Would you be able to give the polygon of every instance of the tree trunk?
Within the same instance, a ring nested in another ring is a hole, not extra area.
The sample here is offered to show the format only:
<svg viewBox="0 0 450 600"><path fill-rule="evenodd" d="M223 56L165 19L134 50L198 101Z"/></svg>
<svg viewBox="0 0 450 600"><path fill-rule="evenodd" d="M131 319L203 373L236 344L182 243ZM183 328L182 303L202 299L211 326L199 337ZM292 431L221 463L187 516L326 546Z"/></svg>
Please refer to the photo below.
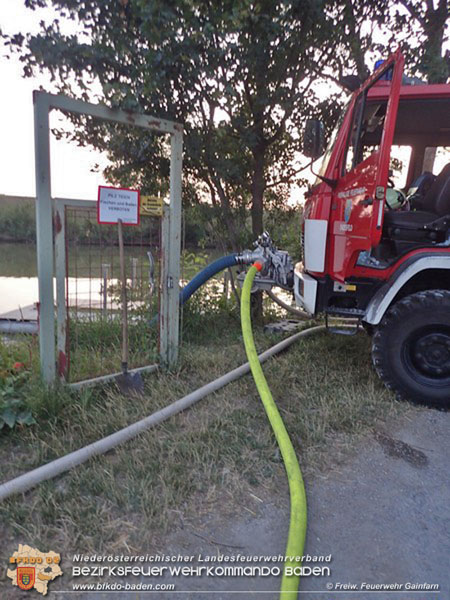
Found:
<svg viewBox="0 0 450 600"><path fill-rule="evenodd" d="M263 231L263 200L265 187L264 168L264 151L261 147L253 151L254 159L254 170L252 180L252 206L251 210L252 222L252 232L255 240ZM263 318L263 291L257 291L251 295L251 313L253 321L261 322Z"/></svg>
<svg viewBox="0 0 450 600"><path fill-rule="evenodd" d="M229 238L228 240L234 253L238 251L238 246L235 225L229 202L224 190L218 178L213 177L213 182L208 182L209 187L210 189L211 199L214 206L220 207L225 224L227 228ZM217 200L216 193L220 196L220 204Z"/></svg>
<svg viewBox="0 0 450 600"><path fill-rule="evenodd" d="M251 294L251 300L250 309L252 320L257 323L261 324L263 320L263 291L259 290Z"/></svg>
<svg viewBox="0 0 450 600"><path fill-rule="evenodd" d="M219 185L218 188L219 197L221 201L222 211L223 216L225 224L226 224L229 236L229 241L234 252L238 251L238 244L237 237L234 220L231 210L229 200L226 194L221 185Z"/></svg>
<svg viewBox="0 0 450 600"><path fill-rule="evenodd" d="M423 63L423 70L426 72L428 84L439 83L445 83L449 77L448 61L446 57L442 55L445 27L448 17L447 0L439 0L438 7L433 10L433 4L430 5L425 15L423 26L427 41L424 46Z"/></svg>
<svg viewBox="0 0 450 600"><path fill-rule="evenodd" d="M264 168L264 150L260 148L254 151L254 170L252 180L252 206L251 210L252 222L252 232L255 238L256 239L263 231L263 199L265 187Z"/></svg>

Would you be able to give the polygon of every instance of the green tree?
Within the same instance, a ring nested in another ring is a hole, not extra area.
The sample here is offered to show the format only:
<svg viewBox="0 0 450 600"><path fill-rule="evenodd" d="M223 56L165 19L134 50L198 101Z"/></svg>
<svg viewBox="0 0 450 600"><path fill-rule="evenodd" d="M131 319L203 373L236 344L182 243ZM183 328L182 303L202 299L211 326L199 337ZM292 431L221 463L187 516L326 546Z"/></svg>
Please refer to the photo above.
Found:
<svg viewBox="0 0 450 600"><path fill-rule="evenodd" d="M334 3L318 0L275 1L271 0L232 0L216 3L205 0L81 0L25 0L30 9L52 5L62 16L78 22L79 34L63 34L59 20L44 26L38 35L14 36L7 41L21 56L26 77L37 70L50 72L59 92L88 99L90 85L96 79L101 85L102 99L109 105L143 112L181 121L185 129L185 177L192 198L208 197L219 208L233 247L240 241L234 212L250 207L253 235L258 235L263 229L264 194L268 191L282 198L287 186L299 178L299 169L295 167L295 157L300 148L299 126L308 115L322 111L313 87L317 75L332 58L337 38ZM156 171L163 179L165 172L164 144L157 138L113 128L107 132L88 119L73 119L78 127L73 137L102 149L107 148L114 165L107 174L112 179L134 178L151 185ZM329 110L323 112L331 121L335 113Z"/></svg>
<svg viewBox="0 0 450 600"><path fill-rule="evenodd" d="M450 75L450 52L444 48L448 39L450 5L448 0L400 0L399 5L394 8L392 21L395 25L395 29L399 32L409 59L409 69L416 69L419 74L423 75L428 83L445 83ZM413 39L412 43L406 42Z"/></svg>
<svg viewBox="0 0 450 600"><path fill-rule="evenodd" d="M343 75L351 73L358 76L361 81L365 79L373 68L373 59L385 57L400 46L406 58L406 70L408 74L423 78L429 83L446 83L450 74L450 54L447 49L450 5L448 0L399 0L395 2L388 0L337 0L335 7L336 22L340 35L332 61L328 64L327 75L336 81L340 80Z"/></svg>
<svg viewBox="0 0 450 600"><path fill-rule="evenodd" d="M409 59L408 69L426 75L430 83L448 78L448 59L442 51L446 38L447 0L393 2L386 0L229 0L214 2L201 0L25 0L29 8L52 6L62 17L42 26L39 35L14 35L5 40L23 61L25 77L37 71L49 71L59 92L92 100L92 83L99 83L100 99L110 105L181 121L185 127L184 200L198 203L208 198L216 209L232 248L242 245L242 224L250 210L253 237L262 232L264 203L275 198L279 205L287 197L287 186L302 180L296 159L301 148L301 128L308 115L322 118L330 130L345 96L340 90L321 101L317 94L317 82L328 78L338 82L343 75L354 73L362 80L369 74L368 62L375 52L385 56L401 42ZM112 162L106 174L111 181L140 186L145 192L163 188L168 174L167 149L161 138L118 126L106 128L91 120L72 117L76 130L68 134L82 144L89 144L107 151ZM75 21L77 33L63 33L62 19ZM385 42L376 41L376 32L383 32Z"/></svg>

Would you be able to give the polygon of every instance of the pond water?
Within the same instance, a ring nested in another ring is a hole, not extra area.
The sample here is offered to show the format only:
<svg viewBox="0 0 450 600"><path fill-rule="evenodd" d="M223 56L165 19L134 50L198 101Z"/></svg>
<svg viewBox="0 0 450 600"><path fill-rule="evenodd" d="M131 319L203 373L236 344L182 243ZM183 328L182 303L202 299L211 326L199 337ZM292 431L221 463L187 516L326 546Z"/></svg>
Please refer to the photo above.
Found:
<svg viewBox="0 0 450 600"><path fill-rule="evenodd" d="M36 312L33 307L38 300L37 258L35 244L0 243L0 317L8 316L16 318L36 318ZM83 301L83 297L96 298L100 303L102 283L102 265L108 264L109 283L117 282L119 276L118 247L113 247L107 257L94 247L78 246L75 255L71 256L68 261L69 277L68 286L70 303L76 293L78 300ZM219 256L220 252L212 250L190 250L185 252L182 264L182 284L189 280L204 266ZM146 252L151 248L143 247L126 247L125 252L128 278L133 278L133 263L140 271L140 276L148 278L149 260ZM154 261L159 262L153 248Z"/></svg>

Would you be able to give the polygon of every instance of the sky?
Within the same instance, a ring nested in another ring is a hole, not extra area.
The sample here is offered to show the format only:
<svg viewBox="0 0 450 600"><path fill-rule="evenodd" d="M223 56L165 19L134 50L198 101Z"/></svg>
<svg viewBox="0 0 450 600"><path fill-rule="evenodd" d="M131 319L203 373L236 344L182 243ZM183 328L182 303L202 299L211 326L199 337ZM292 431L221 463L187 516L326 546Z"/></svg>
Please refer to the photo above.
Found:
<svg viewBox="0 0 450 600"><path fill-rule="evenodd" d="M35 196L34 145L34 127L32 93L42 85L47 86L49 78L42 75L37 77L24 79L22 75L22 65L16 57L6 59L7 50L0 47L0 78L2 89L0 96L0 194L19 196ZM51 141L51 160L52 196L57 197L96 199L98 186L105 183L101 173L89 172L95 163L106 165L107 159L95 151L62 141ZM23 0L0 0L0 27L5 33L30 32L38 32L40 19L49 20L55 15L51 9L32 10L25 8ZM55 112L51 116L51 125L64 120L63 116Z"/></svg>

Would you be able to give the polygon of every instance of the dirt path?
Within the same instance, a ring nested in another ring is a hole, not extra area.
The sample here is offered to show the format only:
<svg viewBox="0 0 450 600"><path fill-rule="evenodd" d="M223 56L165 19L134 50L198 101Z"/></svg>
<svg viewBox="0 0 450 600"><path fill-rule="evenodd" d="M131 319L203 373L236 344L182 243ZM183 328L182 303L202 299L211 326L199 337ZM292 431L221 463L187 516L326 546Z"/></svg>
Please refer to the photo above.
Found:
<svg viewBox="0 0 450 600"><path fill-rule="evenodd" d="M418 408L409 412L407 417L364 439L351 459L326 475L307 482L309 518L306 554L323 556L331 555L330 576L302 578L300 600L365 600L394 598L398 600L447 600L450 596L450 503L450 478L448 474L448 436L450 429L450 414ZM262 502L256 496L250 497L241 515L233 519L225 518L220 506L195 525L188 524L172 533L165 542L164 554L194 556L194 560L185 564L205 566L197 561L198 556L242 555L254 556L283 554L288 526L288 505L284 488L273 502ZM86 600L143 598L199 600L226 600L251 597L274 600L278 597L279 577L184 577L180 576L141 580L146 582L175 583L177 592L129 593L115 591L75 594L56 593L54 597ZM396 592L360 590L362 584L397 584ZM439 584L440 591L409 589L404 587L408 584ZM356 586L350 593L345 585ZM136 578L127 582L137 583L140 579Z"/></svg>

